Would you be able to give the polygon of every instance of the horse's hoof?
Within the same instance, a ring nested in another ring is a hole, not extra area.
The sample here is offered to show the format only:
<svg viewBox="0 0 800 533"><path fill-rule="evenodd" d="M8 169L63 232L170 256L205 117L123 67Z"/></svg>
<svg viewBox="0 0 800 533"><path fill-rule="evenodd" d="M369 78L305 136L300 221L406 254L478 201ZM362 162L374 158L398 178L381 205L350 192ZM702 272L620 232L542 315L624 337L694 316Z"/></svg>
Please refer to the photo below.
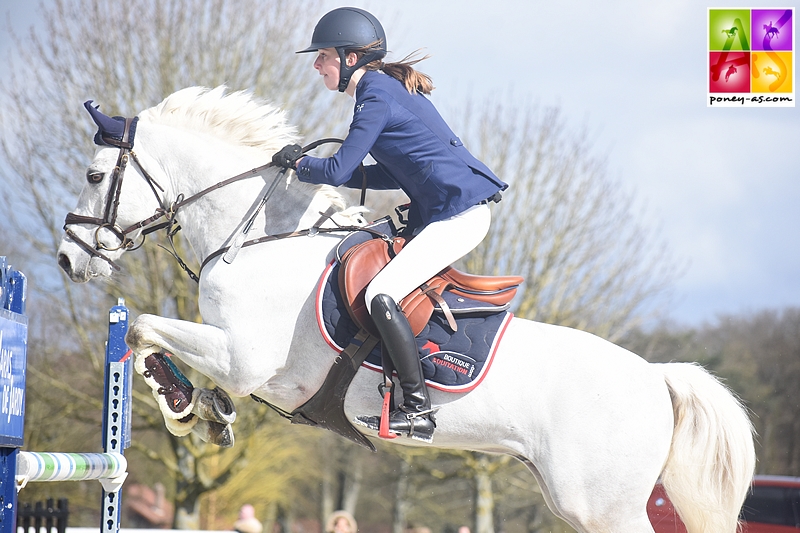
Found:
<svg viewBox="0 0 800 533"><path fill-rule="evenodd" d="M236 417L235 405L229 395L224 391L218 387L212 390L201 388L195 389L195 393L193 396L194 407L192 413L203 419L224 424L231 424L235 421Z"/></svg>
<svg viewBox="0 0 800 533"><path fill-rule="evenodd" d="M196 425L192 428L191 432L198 436L202 441L225 448L233 447L234 443L234 433L230 424L224 424L208 420L198 419Z"/></svg>

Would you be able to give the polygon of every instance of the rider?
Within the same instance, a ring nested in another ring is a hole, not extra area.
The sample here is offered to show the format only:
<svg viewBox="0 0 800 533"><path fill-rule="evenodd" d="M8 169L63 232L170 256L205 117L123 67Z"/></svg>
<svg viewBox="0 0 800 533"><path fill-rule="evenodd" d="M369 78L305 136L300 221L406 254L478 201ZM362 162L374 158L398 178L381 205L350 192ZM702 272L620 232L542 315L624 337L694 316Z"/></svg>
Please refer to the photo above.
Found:
<svg viewBox="0 0 800 533"><path fill-rule="evenodd" d="M363 176L356 168L369 153L378 164L366 166L367 186L374 189L402 189L411 200L408 216L411 240L366 288L366 304L397 373L403 393L403 404L389 414L389 429L430 443L436 426L414 336L408 321L396 303L436 274L474 249L487 234L491 219L489 202L500 200L500 192L508 186L482 163L470 154L427 98L433 88L431 79L413 68L419 60L407 58L399 62L385 64L382 60L387 52L385 33L379 21L367 11L350 7L335 9L322 17L315 28L310 46L297 53L318 52L313 66L323 78L326 88L346 93L355 99L354 113L348 135L337 152L329 158L301 157L299 145L289 145L274 155L273 162L296 170L299 180L310 183L361 188ZM377 427L376 417L358 417L361 422Z"/></svg>

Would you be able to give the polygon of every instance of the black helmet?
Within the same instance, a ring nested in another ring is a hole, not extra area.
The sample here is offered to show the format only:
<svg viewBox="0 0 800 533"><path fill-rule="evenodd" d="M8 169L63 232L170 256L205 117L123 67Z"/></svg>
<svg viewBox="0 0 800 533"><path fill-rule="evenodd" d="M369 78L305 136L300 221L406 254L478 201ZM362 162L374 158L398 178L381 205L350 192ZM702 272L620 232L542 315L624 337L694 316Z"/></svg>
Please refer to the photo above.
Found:
<svg viewBox="0 0 800 533"><path fill-rule="evenodd" d="M345 7L332 10L321 18L314 30L311 44L305 49L296 53L314 52L323 48L335 48L339 55L341 64L340 69L339 91L344 92L353 73L364 65L384 57L387 52L385 33L379 21L367 11L357 8ZM368 52L351 67L347 67L345 57L346 51L365 47L379 41L379 46L373 51Z"/></svg>

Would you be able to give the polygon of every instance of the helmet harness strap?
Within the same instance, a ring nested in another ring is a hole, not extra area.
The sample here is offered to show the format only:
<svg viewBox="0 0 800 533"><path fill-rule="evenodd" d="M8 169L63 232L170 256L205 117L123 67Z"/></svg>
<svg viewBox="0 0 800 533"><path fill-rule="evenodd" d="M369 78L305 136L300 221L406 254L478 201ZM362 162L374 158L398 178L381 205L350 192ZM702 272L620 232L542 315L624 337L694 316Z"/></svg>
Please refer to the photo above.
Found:
<svg viewBox="0 0 800 533"><path fill-rule="evenodd" d="M347 52L345 47L336 47L336 49L340 59L340 76L338 88L339 92L345 92L352 76L354 72L363 66L377 59L381 59L383 54L374 52L372 53L365 53L352 67L348 66L346 60Z"/></svg>

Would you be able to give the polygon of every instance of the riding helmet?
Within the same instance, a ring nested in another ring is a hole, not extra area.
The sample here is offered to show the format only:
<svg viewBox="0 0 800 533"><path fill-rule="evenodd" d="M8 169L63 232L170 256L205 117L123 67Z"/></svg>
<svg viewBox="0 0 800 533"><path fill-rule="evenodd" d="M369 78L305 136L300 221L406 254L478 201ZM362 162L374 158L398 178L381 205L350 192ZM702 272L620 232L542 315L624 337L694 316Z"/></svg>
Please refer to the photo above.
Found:
<svg viewBox="0 0 800 533"><path fill-rule="evenodd" d="M305 49L298 51L297 53L315 52L323 48L335 48L340 58L341 64L340 68L339 91L344 92L353 73L362 66L385 57L387 50L385 33L379 21L370 13L362 9L350 7L336 8L323 16L317 24L313 32L311 44ZM346 66L346 51L366 47L376 42L380 43L376 49L365 54L351 67Z"/></svg>

